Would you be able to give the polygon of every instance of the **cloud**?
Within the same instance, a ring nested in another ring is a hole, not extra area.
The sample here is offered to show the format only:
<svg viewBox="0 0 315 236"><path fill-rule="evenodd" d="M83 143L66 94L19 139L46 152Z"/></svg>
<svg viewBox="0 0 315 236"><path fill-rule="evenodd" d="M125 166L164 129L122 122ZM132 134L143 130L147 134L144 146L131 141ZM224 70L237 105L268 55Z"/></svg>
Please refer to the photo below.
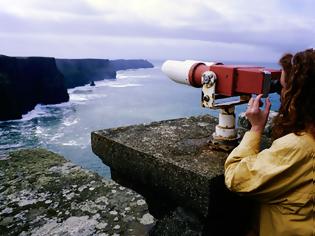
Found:
<svg viewBox="0 0 315 236"><path fill-rule="evenodd" d="M76 39L78 43L85 40L79 40L87 36L103 39L112 37L116 39L123 38L131 42L141 39L145 41L150 38L152 42L175 41L179 44L184 46L186 42L216 45L226 45L226 50L231 50L231 47L240 48L249 48L258 47L276 53L300 50L314 45L315 30L313 26L315 22L315 18L311 7L313 3L309 0L272 0L262 2L257 0L175 0L171 1L161 0L132 0L128 1L120 0L70 0L66 1L60 0L51 1L45 0L26 0L22 1L14 0L0 0L0 28L2 34L14 36L31 34L39 40L43 39L43 35L49 35L61 38Z"/></svg>
<svg viewBox="0 0 315 236"><path fill-rule="evenodd" d="M17 36L10 34L0 34L0 43L4 49L0 53L15 56L26 56L30 55L41 56L51 56L59 58L111 58L115 59L124 58L172 59L179 60L188 59L226 62L230 61L255 62L261 62L276 61L281 54L276 53L269 49L262 46L253 46L235 43L231 44L223 43L216 43L204 41L192 40L181 40L165 38L124 37L110 36L104 36L96 37L87 35L81 37L71 36L41 35L25 34ZM16 47L16 45L23 45L23 47Z"/></svg>

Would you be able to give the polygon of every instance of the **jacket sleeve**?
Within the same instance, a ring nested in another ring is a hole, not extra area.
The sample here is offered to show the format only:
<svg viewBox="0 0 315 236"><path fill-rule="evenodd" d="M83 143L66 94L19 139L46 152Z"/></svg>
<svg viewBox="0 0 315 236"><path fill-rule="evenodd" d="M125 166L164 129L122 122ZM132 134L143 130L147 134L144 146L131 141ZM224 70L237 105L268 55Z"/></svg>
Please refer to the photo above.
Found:
<svg viewBox="0 0 315 236"><path fill-rule="evenodd" d="M232 151L225 162L225 182L227 187L232 191L238 192L247 195L256 196L257 199L263 201L269 201L285 192L294 185L294 183L298 177L297 175L291 175L298 166L299 158L301 154L296 140L292 140L286 137L283 137L273 142L272 146L268 149L259 152L260 140L260 134L255 132L246 132L239 146Z"/></svg>

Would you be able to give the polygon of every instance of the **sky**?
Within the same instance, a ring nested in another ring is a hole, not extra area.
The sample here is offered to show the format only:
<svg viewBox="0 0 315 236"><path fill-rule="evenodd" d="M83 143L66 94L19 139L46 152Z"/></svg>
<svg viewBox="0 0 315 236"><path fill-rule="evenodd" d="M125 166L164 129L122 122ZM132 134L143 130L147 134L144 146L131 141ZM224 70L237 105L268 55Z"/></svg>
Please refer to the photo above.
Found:
<svg viewBox="0 0 315 236"><path fill-rule="evenodd" d="M59 58L105 58L116 59L120 58L171 59L190 59L216 61L276 62L282 54L289 52L294 53L300 50L315 47L315 16L314 12L315 4L314 0L164 0L0 0L0 54L12 56L51 56Z"/></svg>

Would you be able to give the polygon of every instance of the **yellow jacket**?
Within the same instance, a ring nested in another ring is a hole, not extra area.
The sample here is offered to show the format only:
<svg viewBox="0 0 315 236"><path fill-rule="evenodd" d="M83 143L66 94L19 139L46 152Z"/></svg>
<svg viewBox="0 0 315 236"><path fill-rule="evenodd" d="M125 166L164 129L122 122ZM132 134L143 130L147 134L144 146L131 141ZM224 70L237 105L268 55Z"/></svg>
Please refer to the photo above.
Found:
<svg viewBox="0 0 315 236"><path fill-rule="evenodd" d="M315 235L315 141L310 134L304 133L300 136L291 133L274 141L270 148L259 152L260 140L260 134L255 132L247 132L238 147L233 150L228 157L225 164L225 183L230 190L255 198L261 202L259 224L260 236L304 236Z"/></svg>

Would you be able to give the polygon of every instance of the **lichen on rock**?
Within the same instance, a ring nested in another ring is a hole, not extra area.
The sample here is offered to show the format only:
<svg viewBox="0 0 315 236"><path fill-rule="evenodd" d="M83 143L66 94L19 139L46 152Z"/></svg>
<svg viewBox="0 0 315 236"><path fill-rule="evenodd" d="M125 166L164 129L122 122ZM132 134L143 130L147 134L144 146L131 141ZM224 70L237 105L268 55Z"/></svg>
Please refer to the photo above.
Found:
<svg viewBox="0 0 315 236"><path fill-rule="evenodd" d="M29 149L10 153L9 158L0 159L0 234L7 235L128 235L146 235L155 223L155 219L148 213L148 207L142 196L131 190L123 187L111 180L104 179L96 174L86 170L67 161L60 156L42 149ZM144 221L143 216L152 220Z"/></svg>

